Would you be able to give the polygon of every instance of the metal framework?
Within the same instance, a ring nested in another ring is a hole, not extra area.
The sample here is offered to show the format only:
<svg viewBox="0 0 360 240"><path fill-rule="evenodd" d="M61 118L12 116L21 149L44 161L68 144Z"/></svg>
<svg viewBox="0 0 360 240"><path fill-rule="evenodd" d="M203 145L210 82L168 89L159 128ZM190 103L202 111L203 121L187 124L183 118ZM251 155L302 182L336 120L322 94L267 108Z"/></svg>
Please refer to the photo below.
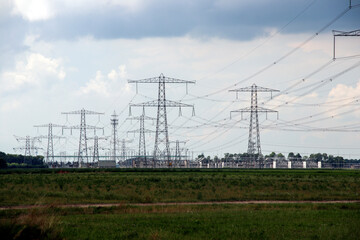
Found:
<svg viewBox="0 0 360 240"><path fill-rule="evenodd" d="M146 146L145 133L150 133L154 132L154 131L147 129L145 129L145 120L156 120L156 118L149 117L144 115L144 111L143 114L138 117L136 117L126 118L129 120L138 120L140 124L140 125L139 129L130 131L128 131L128 133L132 133L139 132L139 141L138 154L138 158L144 160L145 167L149 167L147 155L146 150Z"/></svg>
<svg viewBox="0 0 360 240"><path fill-rule="evenodd" d="M38 136L38 138L44 138L48 140L47 147L46 155L46 159L47 163L53 164L54 162L54 148L53 139L55 138L59 139L64 137L53 135L53 128L60 127L58 128L63 128L66 126L57 124L49 123L50 124L35 125L33 126L38 128L41 127L47 127L48 129L48 135L46 136L40 135L42 136Z"/></svg>
<svg viewBox="0 0 360 240"><path fill-rule="evenodd" d="M24 150L24 156L32 156L32 152L35 151L35 155L37 155L37 151L40 149L44 149L40 147L36 147L35 144L36 141L40 141L38 137L29 137L31 136L22 137L14 136L18 142L24 141L25 143L25 145L20 147L14 148L12 149L17 150Z"/></svg>
<svg viewBox="0 0 360 240"><path fill-rule="evenodd" d="M89 147L88 149L93 151L93 165L96 162L98 162L100 157L99 154L99 140L106 140L109 138L105 136L106 137L100 137L96 135L94 137L90 137L86 139L88 140L92 139L94 140L93 147ZM102 150L105 150L105 148L101 147Z"/></svg>
<svg viewBox="0 0 360 240"><path fill-rule="evenodd" d="M248 141L248 148L247 153L253 156L256 155L261 156L260 134L259 127L258 113L263 113L274 112L278 113L277 111L260 107L258 106L257 99L257 92L278 92L279 90L272 89L268 88L260 87L255 84L251 85L253 86L231 90L229 92L251 92L251 106L249 107L233 111L230 112L230 118L232 113L236 112L240 112L242 114L245 112L250 114L249 136Z"/></svg>
<svg viewBox="0 0 360 240"><path fill-rule="evenodd" d="M336 58L336 37L359 37L360 35L360 29L356 30L350 31L349 32L336 30L331 31L333 32L333 60L337 59ZM351 2L350 5L351 7Z"/></svg>
<svg viewBox="0 0 360 240"><path fill-rule="evenodd" d="M181 107L192 107L194 116L194 105L184 104L179 102L171 101L166 99L166 83L171 83L186 84L186 85L195 83L195 81L190 81L171 78L166 77L162 74L158 77L139 80L129 80L128 83L136 83L136 91L137 89L137 83L158 83L158 99L156 100L138 104L129 104L129 113L131 113L131 107L157 107L157 119L154 150L153 154L154 158L154 162L159 161L166 161L168 167L172 166L171 165L170 153L169 144L169 139L167 117L166 107L179 107L179 114L181 114Z"/></svg>
<svg viewBox="0 0 360 240"><path fill-rule="evenodd" d="M80 115L81 117L80 121L80 125L70 126L71 127L66 127L64 128L71 129L80 129L79 147L78 154L78 162L79 166L86 161L87 164L89 162L88 157L87 136L87 130L89 129L93 129L96 134L96 129L102 129L104 132L104 128L88 125L86 123L86 115L98 115L99 117L105 113L101 113L82 109L80 110L68 112L62 112L62 114L66 114L67 117L69 114L73 114Z"/></svg>
<svg viewBox="0 0 360 240"><path fill-rule="evenodd" d="M133 141L131 140L122 139L121 144L121 156L123 159L123 161L125 161L127 157L126 150L126 143L129 143Z"/></svg>
<svg viewBox="0 0 360 240"><path fill-rule="evenodd" d="M173 143L175 143L175 151L174 160L175 166L179 166L180 167L181 165L182 155L183 157L182 152L185 152L186 150L186 148L180 148L180 144L184 144L184 145L188 142L186 141L181 141L177 140ZM185 154L186 156L186 153Z"/></svg>
<svg viewBox="0 0 360 240"><path fill-rule="evenodd" d="M112 145L111 143L112 149L112 153L114 157L115 162L116 160L117 150L116 145L117 147L117 132L118 120L118 116L114 110L113 116L112 114L110 120L112 127Z"/></svg>

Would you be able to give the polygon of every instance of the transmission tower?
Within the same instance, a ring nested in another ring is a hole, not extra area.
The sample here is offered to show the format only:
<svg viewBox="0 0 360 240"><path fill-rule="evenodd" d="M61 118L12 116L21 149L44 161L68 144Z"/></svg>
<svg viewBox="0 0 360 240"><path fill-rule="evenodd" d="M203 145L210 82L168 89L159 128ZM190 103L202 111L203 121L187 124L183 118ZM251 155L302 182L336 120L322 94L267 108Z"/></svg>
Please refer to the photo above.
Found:
<svg viewBox="0 0 360 240"><path fill-rule="evenodd" d="M335 51L336 45L336 37L359 37L360 35L360 29L356 30L350 31L349 32L343 31L333 30L333 60L337 59L336 58L336 49ZM351 7L351 3L350 1L350 5Z"/></svg>
<svg viewBox="0 0 360 240"><path fill-rule="evenodd" d="M133 141L131 140L122 139L121 144L121 152L123 160L125 161L127 156L126 151L126 143L129 143Z"/></svg>
<svg viewBox="0 0 360 240"><path fill-rule="evenodd" d="M98 115L100 119L100 115L102 115L105 113L101 113L82 109L80 110L68 112L62 112L62 114L66 114L67 118L69 114L80 114L81 118L80 123L80 125L79 125L67 127L64 128L75 129L80 129L79 147L78 154L78 161L79 167L81 163L86 162L84 161L85 159L87 164L88 162L88 153L87 142L87 138L86 134L88 129L93 129L95 133L97 129L102 129L104 132L104 129L99 127L88 125L86 123L86 115Z"/></svg>
<svg viewBox="0 0 360 240"><path fill-rule="evenodd" d="M115 162L116 161L117 151L116 152L117 140L117 134L118 118L118 114L117 116L115 110L112 116L111 114L111 118L110 120L112 127L112 151Z"/></svg>
<svg viewBox="0 0 360 240"><path fill-rule="evenodd" d="M138 117L136 117L126 118L129 120L138 120L140 124L140 125L139 129L130 131L128 131L128 133L132 133L139 132L139 141L138 154L138 158L144 160L145 167L148 167L149 165L147 161L146 144L145 137L145 133L150 133L154 131L146 129L145 128L145 120L156 120L155 118L149 117L144 115L144 111L143 114Z"/></svg>
<svg viewBox="0 0 360 240"><path fill-rule="evenodd" d="M32 156L32 152L34 152L36 156L39 149L43 149L40 147L36 147L35 144L36 141L40 141L38 137L29 137L31 136L22 137L14 136L18 142L20 142L24 141L26 145L15 148L12 149L16 150L24 150L24 156Z"/></svg>
<svg viewBox="0 0 360 240"><path fill-rule="evenodd" d="M185 152L185 148L180 148L180 144L184 144L184 145L188 142L186 141L182 141L176 140L175 142L171 142L171 143L175 143L175 149L174 160L175 166L181 166L182 155L181 155L184 150Z"/></svg>
<svg viewBox="0 0 360 240"><path fill-rule="evenodd" d="M171 101L166 99L166 83L179 83L188 85L189 84L194 84L196 81L190 81L171 78L166 77L162 74L158 77L139 80L129 80L128 83L136 83L136 91L137 89L137 83L153 83L158 84L158 99L156 100L143 103L139 104L129 104L129 112L131 113L131 106L140 107L157 107L157 119L155 139L154 154L154 161L166 161L169 168L170 164L170 160L169 137L168 130L167 116L166 107L179 107L179 113L181 113L181 107L192 107L194 116L194 105L184 104L179 102Z"/></svg>
<svg viewBox="0 0 360 240"><path fill-rule="evenodd" d="M33 127L38 127L36 128L43 127L47 127L48 129L48 135L46 136L38 136L38 138L46 138L48 141L46 155L46 161L49 163L53 164L54 162L54 151L53 140L54 138L58 138L59 139L64 137L53 135L53 128L55 127L59 127L63 128L66 126L50 123L48 124L36 125Z"/></svg>
<svg viewBox="0 0 360 240"><path fill-rule="evenodd" d="M251 106L249 107L229 112L231 117L231 113L238 112L242 113L246 112L250 113L249 137L248 140L248 148L247 153L254 157L256 155L261 156L260 133L259 128L258 113L262 113L275 112L277 113L277 111L260 107L258 106L257 99L257 92L270 92L272 95L272 92L277 92L280 90L275 90L273 89L260 87L254 84L252 86L238 89L230 90L230 92L251 92Z"/></svg>
<svg viewBox="0 0 360 240"><path fill-rule="evenodd" d="M99 137L96 135L93 137L87 138L88 140L93 139L94 141L93 147L89 147L89 150L93 150L93 165L94 163L99 161L99 140L106 140L109 138L107 137ZM100 148L103 149L105 148Z"/></svg>

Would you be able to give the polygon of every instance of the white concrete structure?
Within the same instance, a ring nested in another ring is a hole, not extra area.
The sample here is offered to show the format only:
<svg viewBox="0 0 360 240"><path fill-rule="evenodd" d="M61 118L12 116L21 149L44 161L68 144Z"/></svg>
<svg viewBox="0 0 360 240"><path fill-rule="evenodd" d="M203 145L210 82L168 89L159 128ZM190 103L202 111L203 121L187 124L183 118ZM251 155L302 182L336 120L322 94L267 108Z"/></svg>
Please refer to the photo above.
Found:
<svg viewBox="0 0 360 240"><path fill-rule="evenodd" d="M276 169L276 160L273 160L273 169Z"/></svg>
<svg viewBox="0 0 360 240"><path fill-rule="evenodd" d="M291 161L288 161L288 168L291 169L292 168L292 164Z"/></svg>
<svg viewBox="0 0 360 240"><path fill-rule="evenodd" d="M321 161L318 161L318 168L322 168L322 164Z"/></svg>
<svg viewBox="0 0 360 240"><path fill-rule="evenodd" d="M306 161L303 161L303 168L307 168L307 166Z"/></svg>

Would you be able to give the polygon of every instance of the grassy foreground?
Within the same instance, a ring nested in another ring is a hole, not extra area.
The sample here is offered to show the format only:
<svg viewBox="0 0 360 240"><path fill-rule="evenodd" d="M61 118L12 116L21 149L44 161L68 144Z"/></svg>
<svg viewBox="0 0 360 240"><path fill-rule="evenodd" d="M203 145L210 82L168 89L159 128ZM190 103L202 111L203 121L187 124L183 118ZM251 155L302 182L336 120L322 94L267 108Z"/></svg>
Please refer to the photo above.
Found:
<svg viewBox="0 0 360 240"><path fill-rule="evenodd" d="M168 240L175 239L296 239L357 239L360 234L360 204L255 204L251 205L164 206L138 207L127 206L112 208L61 209L55 208L33 210L29 212L10 210L0 211L0 235L5 237L17 236L22 237L25 231L36 236L41 236L37 239L164 239ZM51 221L44 221L47 217Z"/></svg>
<svg viewBox="0 0 360 240"><path fill-rule="evenodd" d="M360 200L360 171L340 170L214 170L204 170L195 172L191 170L172 171L168 170L161 170L137 172L129 171L86 171L61 173L57 170L42 170L42 172L31 171L19 172L0 172L0 206L8 206L34 204L56 204L83 203L120 203L160 202L224 201L229 200Z"/></svg>

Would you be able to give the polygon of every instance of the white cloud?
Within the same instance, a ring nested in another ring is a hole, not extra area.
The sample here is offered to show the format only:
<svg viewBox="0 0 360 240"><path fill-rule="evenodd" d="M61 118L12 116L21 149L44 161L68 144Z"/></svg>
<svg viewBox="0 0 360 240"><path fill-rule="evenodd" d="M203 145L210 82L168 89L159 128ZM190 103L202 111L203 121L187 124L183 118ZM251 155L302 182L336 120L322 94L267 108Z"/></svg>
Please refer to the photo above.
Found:
<svg viewBox="0 0 360 240"><path fill-rule="evenodd" d="M346 84L339 84L334 87L329 93L328 95L331 100L335 100L339 99L350 98L354 97L359 96L360 92L360 82L359 80L355 87L344 85Z"/></svg>
<svg viewBox="0 0 360 240"><path fill-rule="evenodd" d="M40 85L48 81L53 80L61 80L65 78L66 74L61 64L61 59L56 59L48 58L38 53L31 53L26 58L26 62L18 61L16 64L15 70L3 72L1 76L0 82L2 86L2 91L8 91L17 90L22 87L26 85Z"/></svg>
<svg viewBox="0 0 360 240"><path fill-rule="evenodd" d="M86 86L81 88L80 90L80 94L84 94L95 93L107 96L109 95L108 90L108 83L105 78L102 74L101 71L97 71L96 76L93 80L92 78L87 84L86 82Z"/></svg>
<svg viewBox="0 0 360 240"><path fill-rule="evenodd" d="M49 19L66 12L83 12L87 10L94 10L103 8L111 6L118 6L122 7L124 11L135 12L141 10L145 6L145 2L142 0L110 0L106 1L90 0L75 0L77 1L69 0L14 0L12 14L19 15L25 19L31 21L38 21L45 20Z"/></svg>
<svg viewBox="0 0 360 240"><path fill-rule="evenodd" d="M328 115L331 116L335 115L352 110L351 115L354 116L360 116L360 112L359 111L355 111L354 106L354 104L357 108L358 110L359 103L357 102L360 96L360 79L354 87L345 85L346 84L339 84L332 88L328 95L328 97L327 101L331 103L327 108L329 111ZM340 107L335 107L338 106Z"/></svg>
<svg viewBox="0 0 360 240"><path fill-rule="evenodd" d="M12 13L20 15L25 19L32 21L45 20L55 16L54 7L49 0L14 0L14 7Z"/></svg>
<svg viewBox="0 0 360 240"><path fill-rule="evenodd" d="M0 106L2 107L0 108L2 112L8 111L18 108L20 105L20 101L18 100L11 100L13 101L6 102Z"/></svg>
<svg viewBox="0 0 360 240"><path fill-rule="evenodd" d="M90 80L91 81L87 82L85 87L81 87L79 93L81 94L85 94L96 93L105 96L109 96L113 93L118 89L120 89L125 92L129 92L131 91L130 87L128 83L123 84L123 82L127 76L126 67L125 65L120 65L117 72L114 68L105 76L100 72L102 71L97 71L96 74L95 78Z"/></svg>

